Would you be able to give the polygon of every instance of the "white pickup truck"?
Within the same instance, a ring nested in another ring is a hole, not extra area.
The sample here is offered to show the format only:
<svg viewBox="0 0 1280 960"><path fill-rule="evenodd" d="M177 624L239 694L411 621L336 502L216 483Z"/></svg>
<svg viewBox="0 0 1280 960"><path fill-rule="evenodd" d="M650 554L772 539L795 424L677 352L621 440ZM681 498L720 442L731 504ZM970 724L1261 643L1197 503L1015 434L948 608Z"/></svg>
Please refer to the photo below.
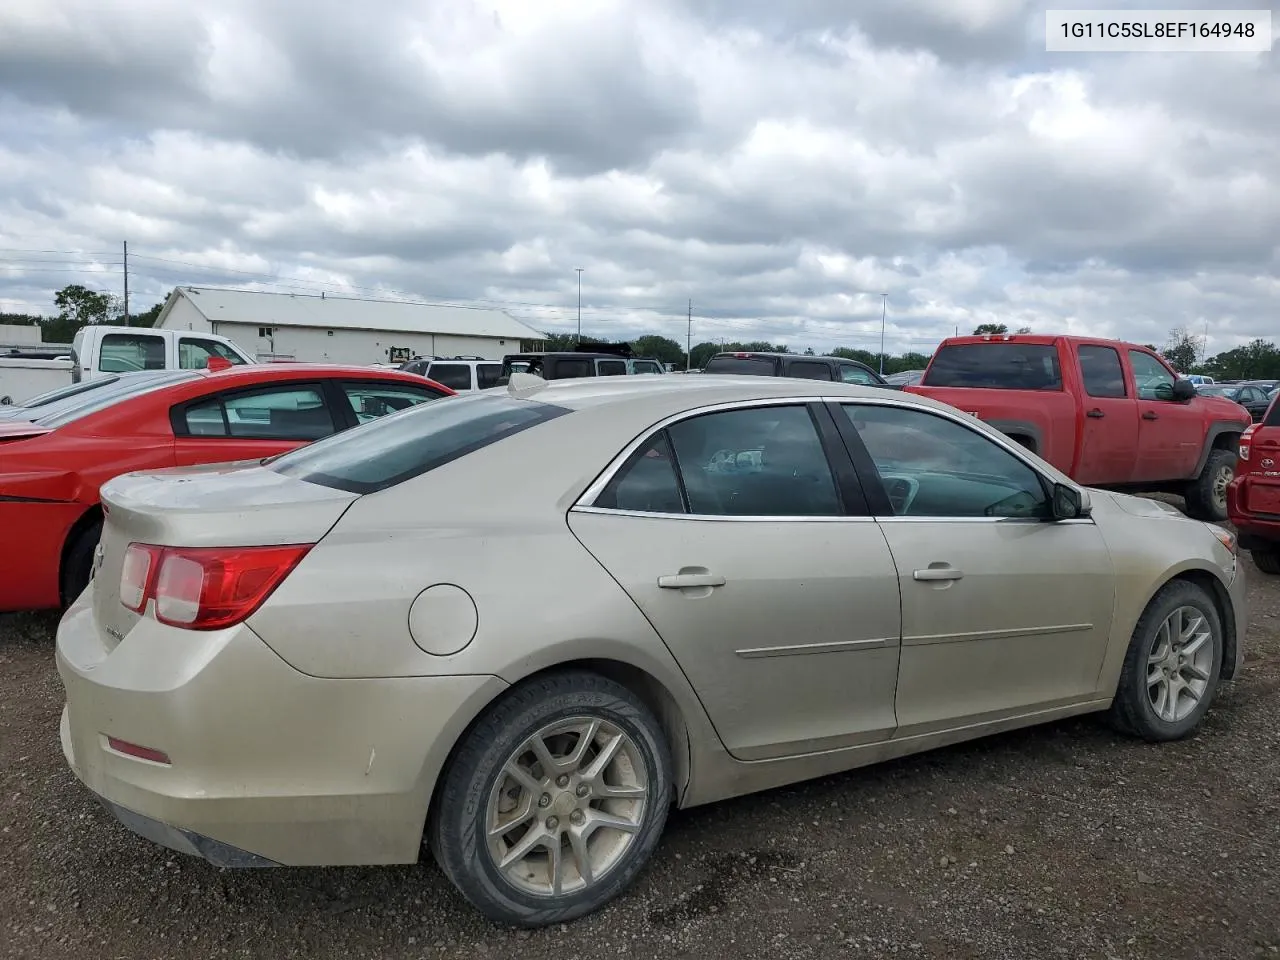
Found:
<svg viewBox="0 0 1280 960"><path fill-rule="evenodd" d="M81 328L76 334L68 357L45 359L22 355L19 349L10 355L0 354L0 405L21 404L33 397L65 385L82 382L106 375L144 370L183 369L203 369L212 358L235 365L255 363L255 359L228 338L213 334L123 326L94 324Z"/></svg>

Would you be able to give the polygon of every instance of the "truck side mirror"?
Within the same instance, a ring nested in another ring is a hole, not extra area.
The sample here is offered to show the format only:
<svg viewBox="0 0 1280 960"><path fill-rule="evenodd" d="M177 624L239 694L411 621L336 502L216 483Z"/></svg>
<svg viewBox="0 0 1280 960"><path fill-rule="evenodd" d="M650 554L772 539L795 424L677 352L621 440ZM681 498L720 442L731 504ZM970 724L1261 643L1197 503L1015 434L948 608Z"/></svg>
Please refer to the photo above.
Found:
<svg viewBox="0 0 1280 960"><path fill-rule="evenodd" d="M1177 402L1185 402L1194 398L1198 392L1194 383L1188 380L1179 379L1174 381L1172 391L1172 399Z"/></svg>

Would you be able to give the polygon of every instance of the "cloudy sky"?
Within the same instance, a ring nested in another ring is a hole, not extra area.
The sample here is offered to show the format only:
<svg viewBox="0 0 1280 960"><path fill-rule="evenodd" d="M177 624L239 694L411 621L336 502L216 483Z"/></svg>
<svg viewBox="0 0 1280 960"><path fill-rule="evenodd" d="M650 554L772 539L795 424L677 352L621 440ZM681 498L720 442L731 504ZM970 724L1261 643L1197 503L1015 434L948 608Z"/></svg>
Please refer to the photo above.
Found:
<svg viewBox="0 0 1280 960"><path fill-rule="evenodd" d="M1138 6L1014 0L301 0L6 0L0 4L0 310L51 310L52 291L71 282L119 292L121 240L129 241L132 304L146 307L179 282L498 304L543 330L574 330L580 266L585 334L615 337L659 332L684 342L686 304L693 299L694 341L764 338L799 348L879 347L882 293L888 293L888 350L931 349L941 337L986 321L1163 343L1176 325L1207 335L1210 353L1280 331L1280 75L1275 54L1046 54L1045 7ZM1162 0L1161 9L1233 5Z"/></svg>

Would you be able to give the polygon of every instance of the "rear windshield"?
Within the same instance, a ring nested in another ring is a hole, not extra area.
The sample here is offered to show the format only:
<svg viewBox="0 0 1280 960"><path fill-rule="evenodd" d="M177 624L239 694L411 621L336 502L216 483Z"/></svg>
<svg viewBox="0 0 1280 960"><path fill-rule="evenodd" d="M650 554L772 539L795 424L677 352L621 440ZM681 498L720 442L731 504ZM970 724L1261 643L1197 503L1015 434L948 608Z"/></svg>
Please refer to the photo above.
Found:
<svg viewBox="0 0 1280 960"><path fill-rule="evenodd" d="M985 342L944 346L939 349L921 381L922 386L1033 390L1062 390L1061 373L1056 346L1010 342Z"/></svg>
<svg viewBox="0 0 1280 960"><path fill-rule="evenodd" d="M108 385L52 402L41 408L41 414L31 422L54 428L60 427L107 408L119 402L202 375L196 370L170 370L165 372L127 374L118 376Z"/></svg>
<svg viewBox="0 0 1280 960"><path fill-rule="evenodd" d="M120 375L111 375L102 378L84 381L52 390L29 399L22 403L21 407L30 408L37 407L78 395L93 390L108 386L119 381Z"/></svg>
<svg viewBox="0 0 1280 960"><path fill-rule="evenodd" d="M487 393L474 393L423 403L323 439L267 461L267 466L288 477L363 495L388 488L570 411L559 406Z"/></svg>
<svg viewBox="0 0 1280 960"><path fill-rule="evenodd" d="M714 357L709 361L704 369L705 373L739 374L750 375L773 376L776 370L775 360L771 358L733 357Z"/></svg>

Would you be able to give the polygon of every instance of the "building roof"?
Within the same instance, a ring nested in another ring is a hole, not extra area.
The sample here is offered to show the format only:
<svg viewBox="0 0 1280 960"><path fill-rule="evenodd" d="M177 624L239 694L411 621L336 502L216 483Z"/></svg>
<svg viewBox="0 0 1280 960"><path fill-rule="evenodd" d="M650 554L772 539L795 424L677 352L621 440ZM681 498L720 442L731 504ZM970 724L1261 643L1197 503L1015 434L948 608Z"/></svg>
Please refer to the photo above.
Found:
<svg viewBox="0 0 1280 960"><path fill-rule="evenodd" d="M216 323L240 323L262 326L290 326L480 337L521 340L543 340L544 335L498 309L355 298L324 295L282 293L209 287L184 286L176 288L157 319L156 327L164 327L169 314L180 296L187 299L209 320Z"/></svg>

